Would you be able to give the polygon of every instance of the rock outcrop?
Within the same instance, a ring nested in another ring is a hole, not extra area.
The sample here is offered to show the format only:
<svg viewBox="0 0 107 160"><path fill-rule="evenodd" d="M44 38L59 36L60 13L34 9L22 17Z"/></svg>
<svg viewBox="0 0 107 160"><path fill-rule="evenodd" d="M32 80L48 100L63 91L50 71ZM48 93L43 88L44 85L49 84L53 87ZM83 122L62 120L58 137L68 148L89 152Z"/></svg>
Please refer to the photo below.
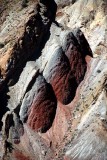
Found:
<svg viewBox="0 0 107 160"><path fill-rule="evenodd" d="M107 156L106 146L107 147L106 135L107 107L107 86L106 82L107 74L106 68L107 64L107 58L106 54L107 48L107 42L106 29L107 31L106 18L107 14L106 9L107 4L106 1L96 0L71 0L67 1L49 0L38 0L40 1L29 0L23 7L22 2L10 1L6 4L3 1L0 6L1 10L0 27L0 105L1 109L0 118L1 137L0 142L0 152L1 160L84 160L105 160ZM11 2L10 8L8 7Z"/></svg>

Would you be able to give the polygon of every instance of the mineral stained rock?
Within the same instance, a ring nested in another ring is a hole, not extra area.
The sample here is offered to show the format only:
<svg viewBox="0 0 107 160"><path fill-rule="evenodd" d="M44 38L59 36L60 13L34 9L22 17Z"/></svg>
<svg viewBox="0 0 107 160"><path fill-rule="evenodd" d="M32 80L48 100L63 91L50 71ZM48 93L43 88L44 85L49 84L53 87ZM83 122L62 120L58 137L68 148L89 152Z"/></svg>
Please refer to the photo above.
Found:
<svg viewBox="0 0 107 160"><path fill-rule="evenodd" d="M107 130L107 57L107 50L107 11L106 13L107 4L107 0L61 0L63 1L55 0L32 0L26 1L26 5L22 5L24 1L9 0L8 3L2 0L0 6L0 106L1 110L0 115L0 159L3 160L106 160L107 154L107 138L106 134Z"/></svg>

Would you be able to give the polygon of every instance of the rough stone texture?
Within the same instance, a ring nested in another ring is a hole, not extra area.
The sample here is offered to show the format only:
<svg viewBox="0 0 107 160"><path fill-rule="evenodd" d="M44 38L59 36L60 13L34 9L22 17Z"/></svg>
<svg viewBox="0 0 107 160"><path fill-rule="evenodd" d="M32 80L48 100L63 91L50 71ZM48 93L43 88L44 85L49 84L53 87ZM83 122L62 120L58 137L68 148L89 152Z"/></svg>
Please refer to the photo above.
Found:
<svg viewBox="0 0 107 160"><path fill-rule="evenodd" d="M66 1L40 0L38 1L30 0L24 8L21 5L22 1L18 2L9 0L7 4L1 1L0 8L0 63L0 68L1 72L0 79L0 109L1 107L0 117L1 121L0 126L2 128L0 136L0 152L1 160L84 160L105 160L107 156L107 138L106 134L107 130L107 68L107 38L106 34L107 26L106 20L107 14L106 10L107 2L106 0L90 0ZM58 6L57 14L55 1L56 2ZM10 1L11 2L10 9L9 7Z"/></svg>
<svg viewBox="0 0 107 160"><path fill-rule="evenodd" d="M107 43L107 38L106 34L107 26L107 9L106 11L107 1L105 0L95 0L97 1L91 0L80 0L78 1L72 5L72 4L66 7L61 10L61 8L57 13L57 19L60 23L73 29L73 28L78 27L83 31L90 45L92 50L96 56L107 52L107 47L106 49Z"/></svg>
<svg viewBox="0 0 107 160"><path fill-rule="evenodd" d="M52 86L56 96L58 100L64 104L66 104L70 103L73 99L75 95L76 89L80 82L82 81L86 71L86 67L87 68L85 59L86 55L88 55L92 57L92 52L83 34L79 29L74 31L75 35L69 30L67 29L63 31L59 29L60 30L56 30L59 28L53 25L51 28L51 33L52 33L50 38L49 43L52 44L54 43L53 47L55 48L53 50L52 46L47 43L43 51L43 61L42 65L41 70L43 69L43 74L46 79ZM86 53L82 51L83 43L85 44L86 48ZM52 34L56 31L57 32L56 35L54 35ZM55 38L55 40L52 39L53 35ZM82 37L80 42L80 37ZM78 41L77 39L78 37ZM48 47L48 51L47 49ZM47 58L48 56L48 60Z"/></svg>
<svg viewBox="0 0 107 160"><path fill-rule="evenodd" d="M106 129L106 112L107 108L106 89L106 69L107 61L105 55L105 59L97 58L96 58L91 61L91 65L90 69L86 75L86 77L84 81L84 86L83 84L80 88L80 92L79 92L77 104L76 103L74 108L75 108L73 112L73 116L71 120L74 127L71 128L71 133L73 133L73 137L72 142L67 145L66 152L68 159L77 159L75 160L84 159L94 159L92 160L99 159L106 159L107 152L106 149L107 142L106 141L106 133L105 135Z"/></svg>
<svg viewBox="0 0 107 160"><path fill-rule="evenodd" d="M71 4L75 3L77 0L55 0L56 4L57 2L58 8L61 8L62 6L62 8Z"/></svg>
<svg viewBox="0 0 107 160"><path fill-rule="evenodd" d="M55 116L57 104L56 98L52 89L51 85L47 83L43 77L44 76L39 75L36 79L34 86L35 86L35 92L34 90L35 96L34 94L33 100L31 106L29 106L31 108L28 108L28 112L27 114L28 118L27 122L32 129L36 131L42 132L46 132L51 126ZM28 106L23 106L23 107L27 107Z"/></svg>
<svg viewBox="0 0 107 160"><path fill-rule="evenodd" d="M30 83L34 83L31 81L33 81L33 77L34 79L38 73L38 69L35 63L33 62L35 61L29 61L26 63L26 67L23 70L18 81L19 82L14 85L9 87L9 90L8 94L10 97L10 99L8 101L8 108L13 109L17 108L15 107L19 105L20 105L20 104L23 99L25 95L26 97L25 93L28 92L29 86L30 88ZM18 92L15 91L19 90L18 91Z"/></svg>
<svg viewBox="0 0 107 160"><path fill-rule="evenodd" d="M28 59L32 54L36 53L36 57L40 56L37 54L41 49L45 41L45 38L48 38L50 25L53 20L55 16L56 10L56 5L53 1L48 3L46 7L44 3L43 5L40 0L40 2L38 5L34 6L30 6L21 11L17 13L17 11L13 14L10 10L9 16L6 17L6 20L1 27L0 38L0 43L5 44L3 48L0 49L0 60L1 86L4 81L8 79L8 77L12 75L17 69L20 74L22 68L25 64ZM51 13L50 11L48 8L51 8ZM17 34L16 33L15 35L16 31L18 31ZM40 47L38 49L38 46L42 46ZM18 74L17 72L17 76L19 76ZM16 79L16 74L15 77Z"/></svg>
<svg viewBox="0 0 107 160"><path fill-rule="evenodd" d="M66 104L70 103L73 98L74 98L76 89L77 87L77 83L75 78L73 74L70 69L70 65L68 60L64 53L63 54L63 50L60 48L56 50L56 51L51 58L44 71L44 76L46 79L52 86L58 101L62 102L62 104ZM71 85L74 84L73 86Z"/></svg>

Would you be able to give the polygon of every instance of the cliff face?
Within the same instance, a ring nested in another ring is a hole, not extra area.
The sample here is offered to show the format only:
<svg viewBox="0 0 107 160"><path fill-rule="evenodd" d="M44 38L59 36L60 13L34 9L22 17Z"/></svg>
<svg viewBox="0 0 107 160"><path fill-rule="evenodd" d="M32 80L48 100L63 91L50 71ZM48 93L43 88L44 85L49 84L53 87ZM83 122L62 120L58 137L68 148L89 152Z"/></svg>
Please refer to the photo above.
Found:
<svg viewBox="0 0 107 160"><path fill-rule="evenodd" d="M107 90L106 86L107 66L107 58L106 54L107 50L107 12L106 10L107 4L106 0L81 0L57 1L52 0L44 1L46 0L18 2L14 0L6 3L2 0L0 6L1 10L0 27L0 106L1 110L0 115L0 125L1 131L0 138L0 152L1 160L69 160L105 160L107 156L106 146L107 147L106 137L107 117Z"/></svg>

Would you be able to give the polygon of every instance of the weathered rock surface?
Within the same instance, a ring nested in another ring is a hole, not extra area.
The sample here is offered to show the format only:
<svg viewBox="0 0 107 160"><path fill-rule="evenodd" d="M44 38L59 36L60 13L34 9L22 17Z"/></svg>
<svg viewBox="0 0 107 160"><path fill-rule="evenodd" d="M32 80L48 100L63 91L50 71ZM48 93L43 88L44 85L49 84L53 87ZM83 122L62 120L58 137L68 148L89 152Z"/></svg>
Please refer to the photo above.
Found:
<svg viewBox="0 0 107 160"><path fill-rule="evenodd" d="M0 141L0 152L1 160L84 160L105 160L107 156L107 150L106 152L107 142L106 132L107 124L106 125L107 118L107 86L106 82L107 74L107 58L106 54L107 48L107 38L106 34L107 26L106 20L107 14L106 10L107 4L106 0L103 1L99 0L71 0L67 1L51 0L38 0L40 1L29 0L24 8L21 6L22 2L10 1L6 5L3 1L0 6L1 9L0 28L0 106L1 110L0 117L1 136ZM11 2L10 9L9 6L10 2ZM57 6L58 8L56 13Z"/></svg>
<svg viewBox="0 0 107 160"><path fill-rule="evenodd" d="M33 84L34 91L33 88L31 92L32 93L26 94L30 96L26 98L25 99L25 103L23 99L23 106L21 106L20 115L21 120L24 122L25 122L25 118L29 117L28 118L27 122L32 129L36 131L42 132L46 132L51 126L55 116L57 104L57 101L53 91L51 85L46 82L42 75L38 75L38 78L37 76L34 86ZM26 103L30 101L33 100L32 101L31 105L30 105ZM30 98L33 94L33 99ZM28 111L24 111L27 110L28 107Z"/></svg>
<svg viewBox="0 0 107 160"><path fill-rule="evenodd" d="M13 73L14 73L16 69L21 72L20 70L23 65L25 65L26 62L31 55L35 53L35 56L38 57L39 55L37 54L41 49L45 40L45 38L48 38L49 32L49 28L51 24L55 17L56 9L56 4L53 2L49 2L46 4L42 4L40 0L40 3L35 7L34 5L24 9L25 10L20 11L18 15L17 10L14 14L10 12L8 17L7 15L6 20L1 27L0 38L0 43L5 45L0 49L1 58L0 56L1 84L10 78ZM51 13L50 11L48 8L51 8ZM41 46L41 48L39 47L37 46ZM28 50L31 49L32 47L32 50ZM17 30L17 35L16 33Z"/></svg>
<svg viewBox="0 0 107 160"><path fill-rule="evenodd" d="M66 0L68 1L64 0L59 1L61 0L55 0L55 1L60 9L62 6L62 8L71 4L73 4L78 0Z"/></svg>
<svg viewBox="0 0 107 160"><path fill-rule="evenodd" d="M74 136L70 145L68 144L66 155L70 158L67 159L94 159L106 159L107 152L106 151L106 147L105 147L107 144L105 131L106 133L106 111L107 107L106 92L106 68L107 62L106 57L105 55L105 59L100 58L96 58L91 61L91 66L89 71L86 75L86 77L84 83L84 87L83 84L80 88L80 93L78 96L78 102L75 106L75 108L73 112L72 123L73 128L72 126L71 132ZM77 127L75 129L75 126L79 126Z"/></svg>
<svg viewBox="0 0 107 160"><path fill-rule="evenodd" d="M102 54L107 52L107 47L106 49L107 43L107 38L106 34L107 26L107 13L106 9L107 5L107 1L105 0L95 0L97 1L91 0L80 0L78 1L72 5L67 6L61 10L61 9L58 11L57 16L58 14L57 20L61 23L71 28L80 27L81 29L84 33L89 43L94 54Z"/></svg>

